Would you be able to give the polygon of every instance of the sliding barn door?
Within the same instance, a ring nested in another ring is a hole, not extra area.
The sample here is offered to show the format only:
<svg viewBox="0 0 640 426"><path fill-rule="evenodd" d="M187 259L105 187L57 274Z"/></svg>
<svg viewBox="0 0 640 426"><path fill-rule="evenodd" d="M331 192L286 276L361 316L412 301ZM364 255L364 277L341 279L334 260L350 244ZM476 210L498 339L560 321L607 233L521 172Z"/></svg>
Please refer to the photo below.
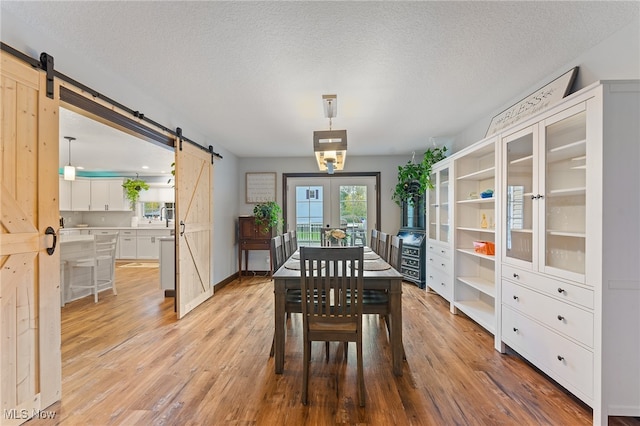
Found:
<svg viewBox="0 0 640 426"><path fill-rule="evenodd" d="M53 249L55 237L48 234L57 232L59 223L58 196L58 101L46 97L46 75L0 51L0 109L1 113L0 148L0 218L0 408L1 424L19 424L61 398L61 330L60 305L59 248Z"/></svg>
<svg viewBox="0 0 640 426"><path fill-rule="evenodd" d="M213 182L213 168L211 154L186 142L176 146L176 220L177 226L176 235L177 245L176 290L178 318L182 317L213 295L213 288L211 266L212 242L213 206L212 198Z"/></svg>

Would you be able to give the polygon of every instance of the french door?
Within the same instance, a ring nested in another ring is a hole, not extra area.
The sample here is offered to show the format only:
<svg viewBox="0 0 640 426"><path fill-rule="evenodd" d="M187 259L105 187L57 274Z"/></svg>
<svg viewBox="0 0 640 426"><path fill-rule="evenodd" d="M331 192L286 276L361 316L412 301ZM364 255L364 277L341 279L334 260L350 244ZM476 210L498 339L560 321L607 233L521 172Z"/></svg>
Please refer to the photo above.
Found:
<svg viewBox="0 0 640 426"><path fill-rule="evenodd" d="M347 245L366 245L367 237L376 226L377 222L377 213L376 178L372 176L324 176L320 177L296 177L287 179L286 228L297 230L297 237L299 245L320 245L322 229L344 228L347 232Z"/></svg>

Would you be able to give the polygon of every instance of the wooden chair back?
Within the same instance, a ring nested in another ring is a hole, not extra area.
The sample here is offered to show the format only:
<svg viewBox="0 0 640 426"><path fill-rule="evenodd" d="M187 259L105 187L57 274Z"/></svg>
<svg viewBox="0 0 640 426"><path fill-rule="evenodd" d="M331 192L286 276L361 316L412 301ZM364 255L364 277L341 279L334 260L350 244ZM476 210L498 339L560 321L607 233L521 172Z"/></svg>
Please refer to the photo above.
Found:
<svg viewBox="0 0 640 426"><path fill-rule="evenodd" d="M280 268L284 263L286 259L285 258L284 249L281 236L276 236L271 239L270 247L270 252L272 268L272 274Z"/></svg>
<svg viewBox="0 0 640 426"><path fill-rule="evenodd" d="M379 231L375 229L372 229L371 234L370 245L369 247L376 253L378 253Z"/></svg>
<svg viewBox="0 0 640 426"><path fill-rule="evenodd" d="M377 253L379 254L381 258L388 262L389 260L389 237L387 233L383 232L379 232L378 237L378 249Z"/></svg>
<svg viewBox="0 0 640 426"><path fill-rule="evenodd" d="M402 244L403 242L401 238L396 235L390 236L389 251L389 260L387 261L392 267L398 271L402 270L401 269L402 251Z"/></svg>
<svg viewBox="0 0 640 426"><path fill-rule="evenodd" d="M291 230L290 232L289 230L291 245L292 249L292 253L298 250L297 231L295 230Z"/></svg>
<svg viewBox="0 0 640 426"><path fill-rule="evenodd" d="M289 232L282 234L282 243L284 251L284 256L285 260L289 259L293 253L293 250L291 244L291 238Z"/></svg>

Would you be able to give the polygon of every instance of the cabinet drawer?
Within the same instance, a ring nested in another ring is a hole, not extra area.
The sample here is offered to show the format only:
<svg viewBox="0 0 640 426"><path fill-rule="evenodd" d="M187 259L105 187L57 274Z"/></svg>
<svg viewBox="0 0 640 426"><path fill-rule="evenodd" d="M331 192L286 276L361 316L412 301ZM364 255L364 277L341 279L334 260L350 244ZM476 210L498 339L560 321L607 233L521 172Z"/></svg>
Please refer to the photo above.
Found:
<svg viewBox="0 0 640 426"><path fill-rule="evenodd" d="M450 270L450 259L444 257L436 254L432 252L427 252L427 270L431 270L434 268L447 274Z"/></svg>
<svg viewBox="0 0 640 426"><path fill-rule="evenodd" d="M171 229L167 228L163 228L159 229L139 229L135 231L138 237L144 236L147 237L147 236L151 237L170 236L171 233Z"/></svg>
<svg viewBox="0 0 640 426"><path fill-rule="evenodd" d="M413 280L419 280L420 278L420 272L417 270L412 269L404 267L401 268L401 273L407 277Z"/></svg>
<svg viewBox="0 0 640 426"><path fill-rule="evenodd" d="M403 256L401 260L401 265L404 266L411 268L419 268L420 264L420 262L419 258L407 257Z"/></svg>
<svg viewBox="0 0 640 426"><path fill-rule="evenodd" d="M451 258L451 251L449 247L442 246L431 243L430 242L427 246L427 253L432 253L437 255L448 259Z"/></svg>
<svg viewBox="0 0 640 426"><path fill-rule="evenodd" d="M410 256L419 257L420 253L420 249L418 247L404 246L402 252L403 256Z"/></svg>
<svg viewBox="0 0 640 426"><path fill-rule="evenodd" d="M593 313L568 304L532 290L503 279L502 284L502 303L507 305L537 320L559 332L590 347L593 347L594 324Z"/></svg>
<svg viewBox="0 0 640 426"><path fill-rule="evenodd" d="M502 276L510 280L548 294L559 299L575 303L590 309L594 308L594 294L592 290L581 287L531 272L503 264L502 267Z"/></svg>
<svg viewBox="0 0 640 426"><path fill-rule="evenodd" d="M592 352L567 339L527 317L522 315L502 304L502 337L503 341L562 385L582 399L586 403L590 405L593 403L593 374L594 364Z"/></svg>
<svg viewBox="0 0 640 426"><path fill-rule="evenodd" d="M124 236L131 237L131 236L135 237L137 232L136 230L120 230L119 236Z"/></svg>
<svg viewBox="0 0 640 426"><path fill-rule="evenodd" d="M449 275L436 269L432 269L427 273L426 280L426 286L439 294L448 301L452 301L453 292L453 288L452 281Z"/></svg>

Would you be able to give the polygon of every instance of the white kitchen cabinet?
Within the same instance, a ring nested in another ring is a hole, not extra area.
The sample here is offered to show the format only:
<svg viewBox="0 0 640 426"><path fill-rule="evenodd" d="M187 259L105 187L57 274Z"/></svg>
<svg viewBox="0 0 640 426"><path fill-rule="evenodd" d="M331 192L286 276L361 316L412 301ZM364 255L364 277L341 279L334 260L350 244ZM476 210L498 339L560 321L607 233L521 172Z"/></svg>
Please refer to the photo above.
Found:
<svg viewBox="0 0 640 426"><path fill-rule="evenodd" d="M70 181L71 183L71 211L87 211L90 209L91 199L91 184L90 180L84 179L80 179L76 178L74 181Z"/></svg>
<svg viewBox="0 0 640 426"><path fill-rule="evenodd" d="M91 198L90 210L97 211L117 211L130 210L129 203L125 202L124 189L122 186L124 180L120 178L118 179L91 179Z"/></svg>
<svg viewBox="0 0 640 426"><path fill-rule="evenodd" d="M71 185L72 181L68 181L61 177L59 179L59 211L72 211L71 200L72 200L71 193Z"/></svg>
<svg viewBox="0 0 640 426"><path fill-rule="evenodd" d="M169 236L171 231L168 229L140 229L136 231L137 235L137 244L136 248L137 252L137 258L149 260L152 259L156 260L159 259L159 251L160 243L159 238Z"/></svg>
<svg viewBox="0 0 640 426"><path fill-rule="evenodd" d="M640 286L639 211L640 201L638 159L640 155L640 81L620 81L596 84L566 98L560 104L515 128L506 130L501 134L503 172L500 207L504 214L501 220L501 337L504 342L593 408L594 424L607 424L608 416L640 416Z"/></svg>
<svg viewBox="0 0 640 426"><path fill-rule="evenodd" d="M121 230L119 234L118 251L118 259L137 259L137 234L136 230Z"/></svg>
<svg viewBox="0 0 640 426"><path fill-rule="evenodd" d="M140 202L160 202L171 203L175 202L175 192L173 187L157 187L151 186L148 190L140 191Z"/></svg>

